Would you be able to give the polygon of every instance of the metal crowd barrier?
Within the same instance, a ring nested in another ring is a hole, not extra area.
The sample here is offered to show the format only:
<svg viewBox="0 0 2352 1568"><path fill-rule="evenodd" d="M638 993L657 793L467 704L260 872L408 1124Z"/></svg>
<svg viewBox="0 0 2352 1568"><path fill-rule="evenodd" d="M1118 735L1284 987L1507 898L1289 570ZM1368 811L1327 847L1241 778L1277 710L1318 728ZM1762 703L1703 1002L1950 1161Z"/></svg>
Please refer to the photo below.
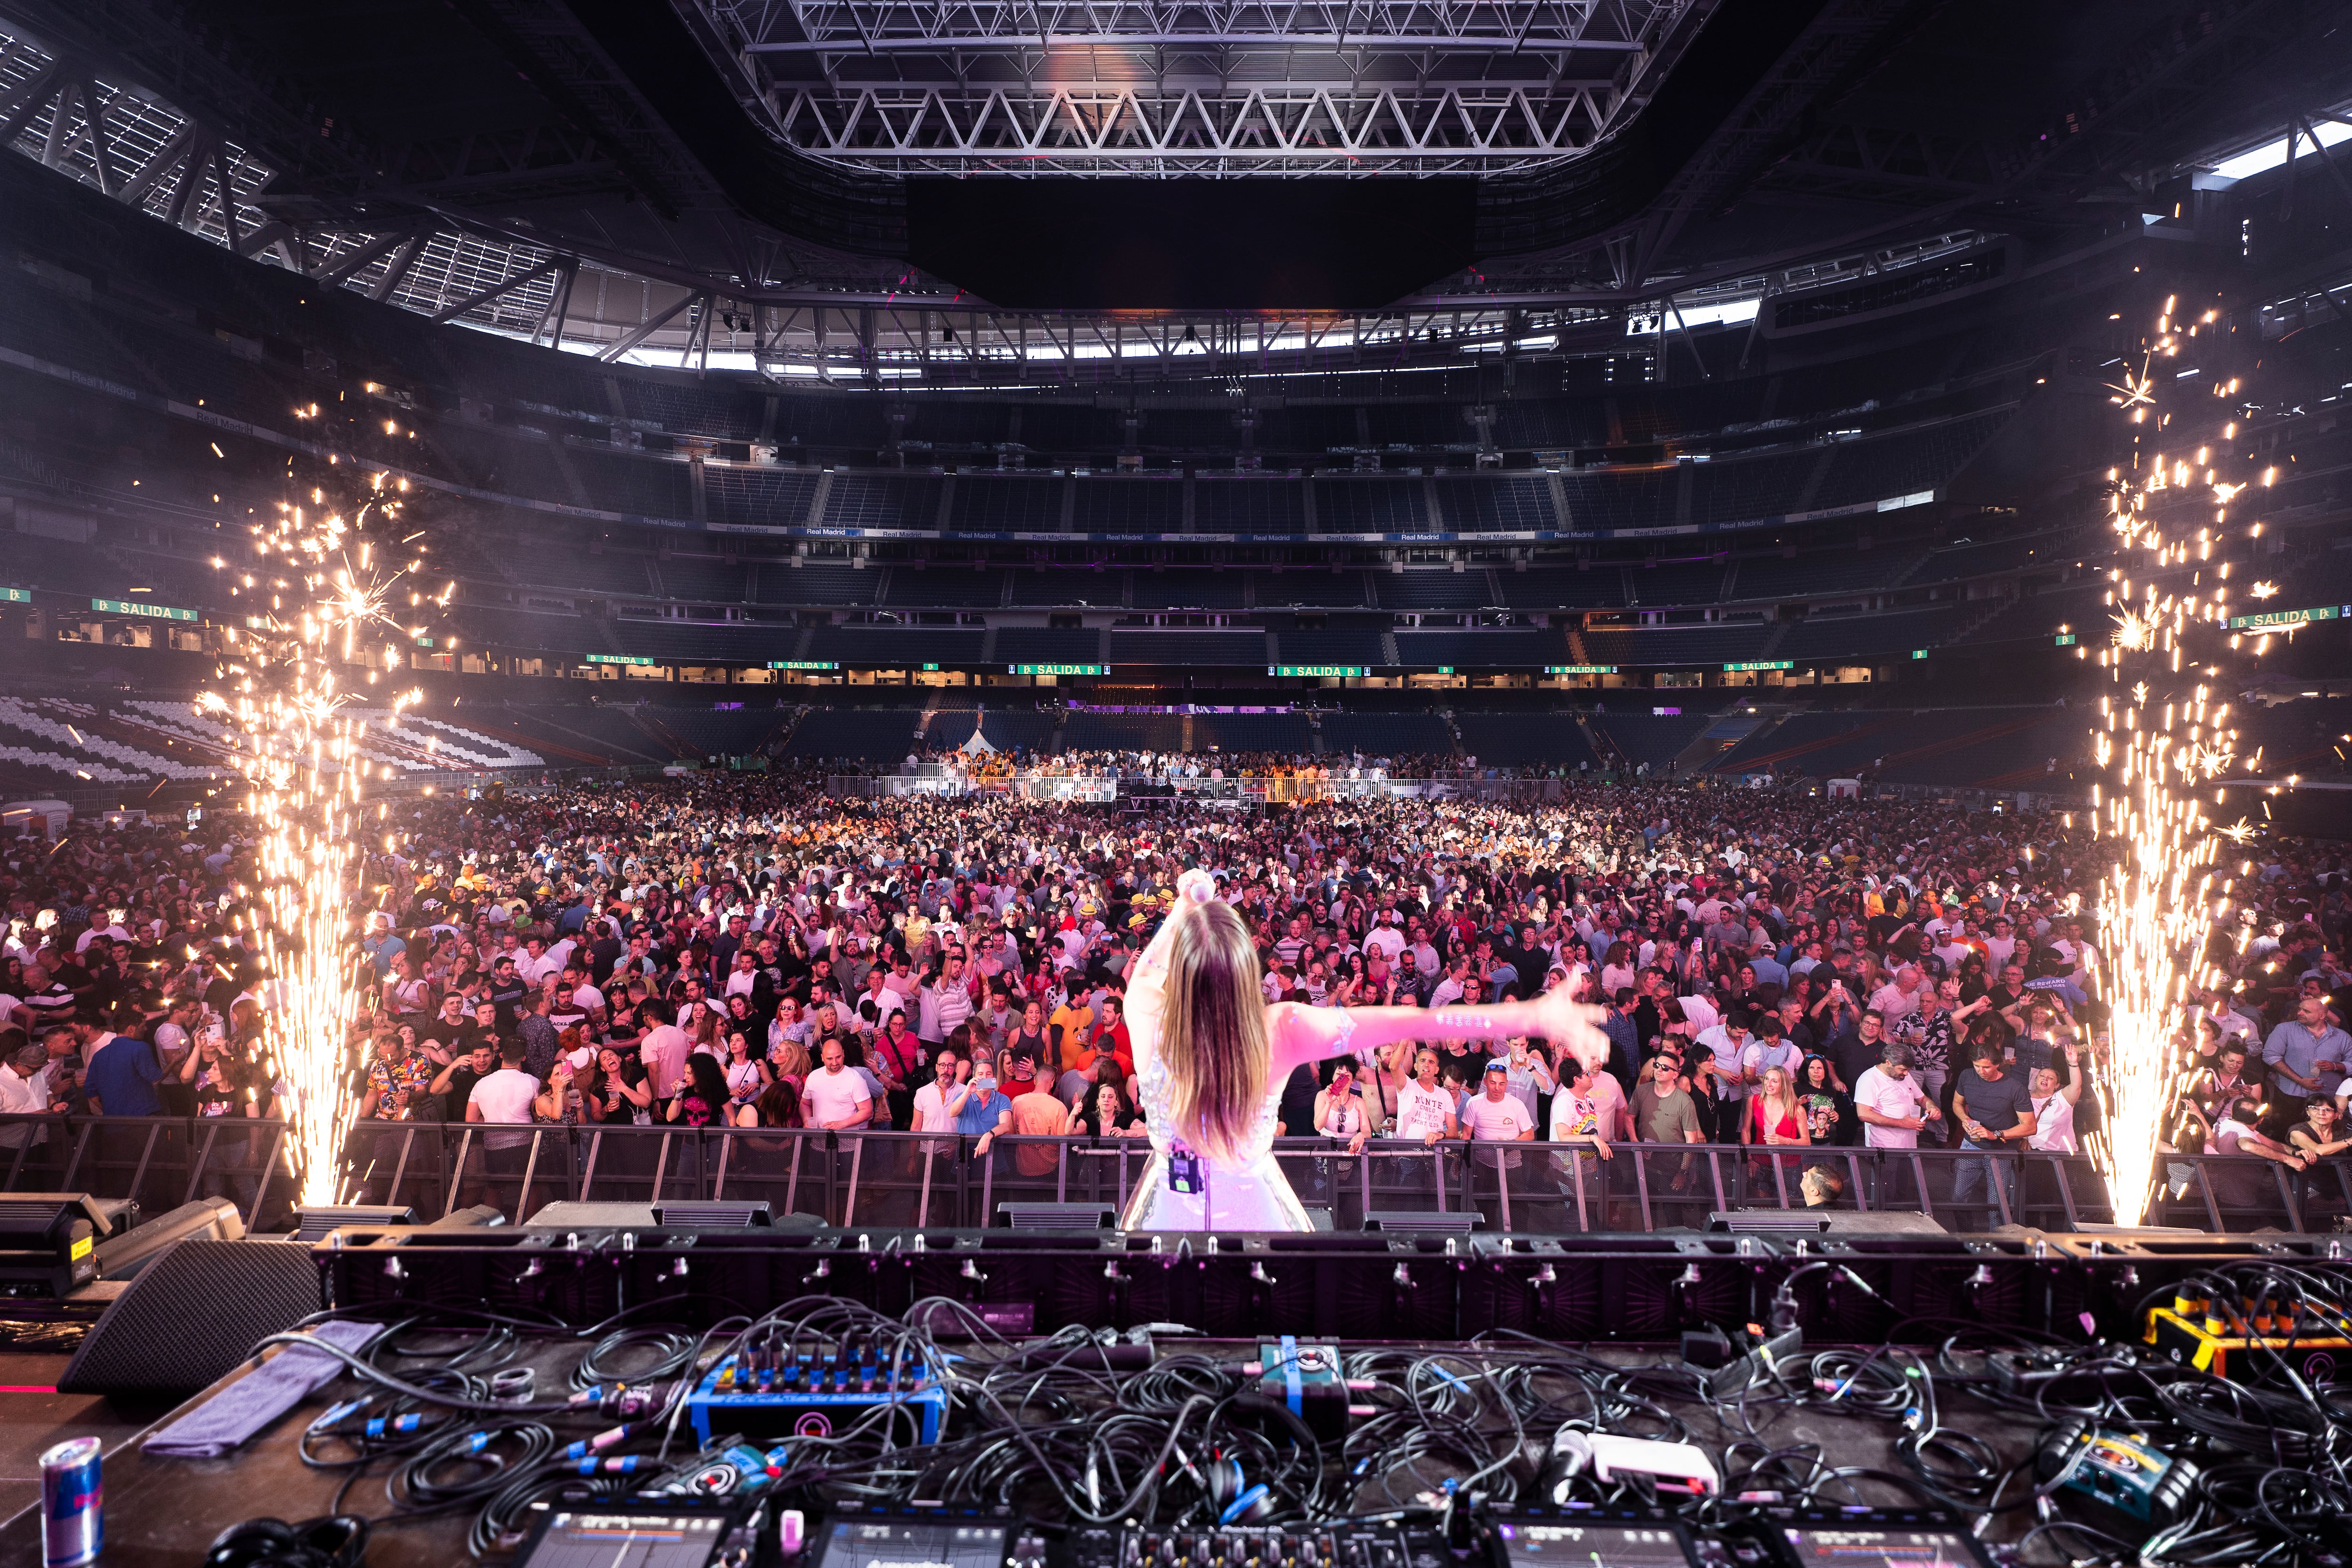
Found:
<svg viewBox="0 0 2352 1568"><path fill-rule="evenodd" d="M86 1192L101 1198L133 1199L146 1215L159 1215L203 1197L227 1197L238 1205L248 1231L282 1228L299 1194L285 1155L287 1129L283 1121L229 1117L202 1118L69 1117L52 1115L0 1115L0 1192Z"/></svg>
<svg viewBox="0 0 2352 1568"><path fill-rule="evenodd" d="M635 1202L758 1200L832 1224L991 1225L1007 1202L1080 1202L1123 1207L1150 1154L1144 1138L993 1137L984 1153L974 1136L884 1131L363 1121L355 1123L344 1149L340 1196L346 1202L403 1203L431 1218L481 1202L520 1219L559 1199ZM1804 1173L1823 1166L1838 1179L1824 1211L1921 1212L1964 1234L2018 1225L2061 1232L2115 1220L2109 1187L2090 1159L2028 1151L1768 1149L1719 1144L1614 1144L1605 1160L1586 1148L1537 1142L1503 1145L1375 1140L1356 1155L1321 1139L1280 1139L1274 1154L1303 1202L1349 1230L1374 1213L1478 1213L1487 1226L1537 1235L1699 1226L1716 1211L1805 1209ZM254 1231L283 1226L298 1197L282 1121L236 1118L41 1117L0 1116L0 1191L83 1191L162 1213L202 1196L229 1196ZM2305 1172L2250 1157L2166 1154L2158 1162L2147 1222L2215 1233L2329 1231L2352 1213L2352 1159L2330 1159Z"/></svg>

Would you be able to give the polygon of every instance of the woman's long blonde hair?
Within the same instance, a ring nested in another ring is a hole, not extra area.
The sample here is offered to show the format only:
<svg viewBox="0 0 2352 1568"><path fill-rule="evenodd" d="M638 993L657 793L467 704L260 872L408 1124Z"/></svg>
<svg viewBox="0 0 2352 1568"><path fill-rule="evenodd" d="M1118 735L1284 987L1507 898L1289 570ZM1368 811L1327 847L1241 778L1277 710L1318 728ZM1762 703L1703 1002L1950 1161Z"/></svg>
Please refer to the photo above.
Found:
<svg viewBox="0 0 2352 1568"><path fill-rule="evenodd" d="M1231 907L1213 900L1175 915L1180 921L1171 947L1167 998L1159 1051L1173 1086L1175 1133L1188 1147L1214 1161L1238 1159L1266 1093L1270 1057L1258 956L1246 926Z"/></svg>

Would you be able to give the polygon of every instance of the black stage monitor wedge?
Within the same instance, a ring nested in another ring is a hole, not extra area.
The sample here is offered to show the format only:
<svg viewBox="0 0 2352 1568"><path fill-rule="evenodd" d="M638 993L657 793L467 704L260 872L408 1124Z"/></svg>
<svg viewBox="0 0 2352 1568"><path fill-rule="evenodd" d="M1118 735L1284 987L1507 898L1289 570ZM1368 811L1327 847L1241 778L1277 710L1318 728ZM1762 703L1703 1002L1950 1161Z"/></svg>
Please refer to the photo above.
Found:
<svg viewBox="0 0 2352 1568"><path fill-rule="evenodd" d="M1000 308L1024 310L1378 310L1467 267L1475 259L1476 180L1453 177L1292 180L919 177L907 180L908 258L920 268Z"/></svg>
<svg viewBox="0 0 2352 1568"><path fill-rule="evenodd" d="M1481 1215L1473 1212L1392 1211L1371 1211L1365 1214L1362 1228L1368 1232L1423 1233L1440 1235L1468 1235L1478 1227Z"/></svg>
<svg viewBox="0 0 2352 1568"><path fill-rule="evenodd" d="M295 1211L298 1224L293 1235L298 1241L310 1242L321 1239L331 1232L346 1226L392 1226L415 1224L415 1212L407 1205L324 1205L299 1206Z"/></svg>
<svg viewBox="0 0 2352 1568"><path fill-rule="evenodd" d="M247 1234L237 1206L226 1197L196 1200L100 1242L96 1250L101 1279L121 1282L134 1278L159 1257L184 1240L197 1238L236 1242Z"/></svg>
<svg viewBox="0 0 2352 1568"><path fill-rule="evenodd" d="M108 1215L84 1194L29 1194L0 1199L0 1294L16 1297L60 1298L98 1278L97 1240L111 1227Z"/></svg>
<svg viewBox="0 0 2352 1568"><path fill-rule="evenodd" d="M753 1202L670 1202L653 1206L654 1223L666 1226L691 1228L737 1228L772 1227L773 1218L770 1204L764 1200Z"/></svg>
<svg viewBox="0 0 2352 1568"><path fill-rule="evenodd" d="M1094 1231L1113 1229L1117 1223L1116 1211L1108 1205L1098 1203L1007 1202L998 1204L998 1212L1006 1225L1017 1229Z"/></svg>
<svg viewBox="0 0 2352 1568"><path fill-rule="evenodd" d="M281 1241L188 1239L157 1258L105 1309L57 1383L65 1393L184 1394L205 1387L240 1363L257 1341L289 1327L321 1306L319 1268L310 1248Z"/></svg>
<svg viewBox="0 0 2352 1568"><path fill-rule="evenodd" d="M658 1204L593 1200L559 1200L544 1205L521 1223L524 1229L585 1233L633 1229L664 1228L670 1229L813 1230L824 1227L822 1216L795 1213L775 1214L768 1202L732 1202L668 1201Z"/></svg>
<svg viewBox="0 0 2352 1568"><path fill-rule="evenodd" d="M1751 1210L1748 1211L1718 1211L1709 1215L1708 1231L1753 1234L1823 1234L1831 1228L1828 1216L1807 1210Z"/></svg>

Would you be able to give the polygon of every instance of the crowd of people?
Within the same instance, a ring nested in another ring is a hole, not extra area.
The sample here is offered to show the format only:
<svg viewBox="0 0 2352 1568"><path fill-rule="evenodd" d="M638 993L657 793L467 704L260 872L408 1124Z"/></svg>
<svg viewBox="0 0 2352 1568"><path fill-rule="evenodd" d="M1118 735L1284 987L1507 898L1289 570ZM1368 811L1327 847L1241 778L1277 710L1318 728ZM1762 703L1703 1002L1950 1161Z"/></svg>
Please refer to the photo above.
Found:
<svg viewBox="0 0 2352 1568"><path fill-rule="evenodd" d="M1207 868L1257 941L1265 997L1329 1006L1476 1005L1573 986L1601 1007L1610 1059L1590 1070L1541 1038L1408 1044L1297 1070L1282 1090L1278 1131L1352 1156L1376 1140L1556 1142L1558 1160L1597 1169L1626 1145L1734 1144L1793 1165L1814 1200L1835 1196L1836 1170L1805 1151L1843 1147L2089 1150L2105 1121L2097 1069L2108 1051L2095 899L2101 846L2062 816L1661 785L1570 786L1557 805L1350 799L1241 813L991 797L833 800L816 772L588 784L491 800L404 800L366 863L352 973L363 994L352 1058L363 1122L480 1123L493 1165L535 1126L655 1125L956 1133L978 1154L1003 1136L1148 1137L1123 1006L1128 974L1190 867ZM268 1117L278 1110L270 982L253 952L252 852L234 817L194 827L80 826L62 842L5 842L6 952L0 964L0 1113ZM2216 981L2179 1020L2186 1087L2166 1136L2173 1146L2305 1166L2343 1151L2348 885L2339 850L2283 840L2241 882L2252 895L2211 931ZM0 1146L22 1147L38 1126L0 1122ZM1990 1180L1996 1162L1960 1162L1960 1182Z"/></svg>

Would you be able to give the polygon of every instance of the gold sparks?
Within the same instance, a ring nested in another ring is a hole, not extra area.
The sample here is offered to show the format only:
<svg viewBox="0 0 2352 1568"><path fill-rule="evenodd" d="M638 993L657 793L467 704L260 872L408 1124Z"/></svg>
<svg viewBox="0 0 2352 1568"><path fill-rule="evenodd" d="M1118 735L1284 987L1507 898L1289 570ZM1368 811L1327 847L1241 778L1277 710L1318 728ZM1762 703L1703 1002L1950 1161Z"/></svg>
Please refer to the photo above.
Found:
<svg viewBox="0 0 2352 1568"><path fill-rule="evenodd" d="M2111 1114L2094 1147L2107 1166L2117 1220L2138 1224L2152 1193L2162 1130L2170 1125L2184 1068L2174 1058L2170 1032L2195 984L2211 976L2206 943L2214 912L2226 907L2229 882L2215 883L2217 847L2251 845L2259 827L2244 818L2224 827L2208 820L2202 802L2221 777L2259 770L2261 753L2241 757L2230 711L2204 684L2179 684L2220 673L2209 652L2189 645L2206 637L2245 645L2227 633L2229 563L2195 571L2182 588L2126 578L2124 561L2146 559L2154 575L2211 561L2222 517L2206 509L2168 537L2163 510L2201 489L2224 509L2250 487L2211 466L2230 455L2208 446L2189 459L2147 450L2134 456L2127 480L2111 470L2110 512L2119 549L2109 596L2116 633L2098 659L2125 695L2102 699L2092 750L2105 777L2095 791L2094 829L2116 851L2098 888L2104 1000L2110 1005L2110 1046L2098 1061L2097 1077ZM2134 425L2148 424L2159 390L2145 362L2111 391ZM2156 354L2170 357L2179 346L2168 300L2157 324ZM2278 585L2263 581L2247 590L2257 603L2275 596ZM2257 637L2251 650L2259 657L2268 639ZM2245 536L2259 539L2263 524L2253 521ZM2171 414L2158 413L2153 427L2163 429Z"/></svg>
<svg viewBox="0 0 2352 1568"><path fill-rule="evenodd" d="M257 549L288 563L289 576L275 609L237 639L238 662L225 668L222 688L201 694L199 710L232 730L257 838L257 936L278 999L264 1044L270 1076L288 1086L281 1103L289 1126L288 1158L304 1205L336 1202L340 1152L357 1109L351 1089L350 1042L362 1001L349 975L364 787L371 767L360 750L364 723L351 715L341 672L368 659L380 632L400 632L384 609L406 569L382 571L361 531L372 518L388 522L399 510L380 475L353 517L281 503L279 517L257 528ZM388 637L382 646L384 667L399 668L403 650ZM415 700L414 692L392 700L394 715Z"/></svg>
<svg viewBox="0 0 2352 1568"><path fill-rule="evenodd" d="M2120 384L2107 384L2107 389L2117 395L2109 401L2118 406L2128 409L2139 409L2152 406L2154 403L2155 382L2145 359L2140 373L2137 375L2126 370Z"/></svg>

